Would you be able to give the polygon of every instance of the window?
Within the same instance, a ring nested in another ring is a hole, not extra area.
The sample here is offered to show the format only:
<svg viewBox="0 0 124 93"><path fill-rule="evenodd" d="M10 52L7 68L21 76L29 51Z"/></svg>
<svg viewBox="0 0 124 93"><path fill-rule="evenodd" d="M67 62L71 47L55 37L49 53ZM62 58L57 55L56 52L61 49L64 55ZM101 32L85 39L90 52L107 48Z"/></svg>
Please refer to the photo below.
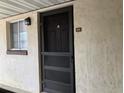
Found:
<svg viewBox="0 0 124 93"><path fill-rule="evenodd" d="M11 49L14 50L27 50L27 32L26 27L24 21L24 20L16 22L10 24L10 30L11 44Z"/></svg>
<svg viewBox="0 0 124 93"><path fill-rule="evenodd" d="M21 21L18 21L10 23L10 35L9 33L10 37L9 44L9 49L7 50L7 54L16 54L23 55L27 55L27 46L28 48L27 41L27 31L26 27L25 22L24 20L19 20Z"/></svg>

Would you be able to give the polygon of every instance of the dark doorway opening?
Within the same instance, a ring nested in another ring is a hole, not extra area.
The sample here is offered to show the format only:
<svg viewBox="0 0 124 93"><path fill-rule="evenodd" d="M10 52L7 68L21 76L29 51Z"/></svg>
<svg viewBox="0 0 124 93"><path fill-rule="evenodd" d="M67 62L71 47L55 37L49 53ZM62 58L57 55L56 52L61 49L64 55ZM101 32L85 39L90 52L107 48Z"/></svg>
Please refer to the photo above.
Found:
<svg viewBox="0 0 124 93"><path fill-rule="evenodd" d="M68 8L64 8L51 11L43 13L40 14L40 47L41 69L42 87L42 91L49 93L75 93L75 78L74 59L74 44L73 21L73 7L66 7Z"/></svg>

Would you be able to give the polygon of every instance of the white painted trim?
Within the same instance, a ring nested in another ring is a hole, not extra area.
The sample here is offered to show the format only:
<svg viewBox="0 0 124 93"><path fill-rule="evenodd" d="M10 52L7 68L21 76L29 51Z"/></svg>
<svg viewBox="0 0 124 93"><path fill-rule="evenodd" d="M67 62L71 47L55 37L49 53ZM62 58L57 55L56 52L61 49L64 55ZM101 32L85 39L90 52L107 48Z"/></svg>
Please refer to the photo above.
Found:
<svg viewBox="0 0 124 93"><path fill-rule="evenodd" d="M38 13L47 12L48 11L57 9L67 7L73 5L74 5L74 1L69 1L71 2L66 2L64 3L51 6L44 8L34 11L34 12Z"/></svg>

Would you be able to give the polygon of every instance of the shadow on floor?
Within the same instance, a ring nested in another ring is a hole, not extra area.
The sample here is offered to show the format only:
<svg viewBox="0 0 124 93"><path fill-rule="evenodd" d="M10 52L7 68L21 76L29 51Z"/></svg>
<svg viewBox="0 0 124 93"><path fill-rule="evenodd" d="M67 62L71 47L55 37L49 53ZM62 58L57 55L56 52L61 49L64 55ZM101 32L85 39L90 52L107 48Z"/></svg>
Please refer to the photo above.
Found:
<svg viewBox="0 0 124 93"><path fill-rule="evenodd" d="M16 93L14 92L13 92L0 88L0 93Z"/></svg>

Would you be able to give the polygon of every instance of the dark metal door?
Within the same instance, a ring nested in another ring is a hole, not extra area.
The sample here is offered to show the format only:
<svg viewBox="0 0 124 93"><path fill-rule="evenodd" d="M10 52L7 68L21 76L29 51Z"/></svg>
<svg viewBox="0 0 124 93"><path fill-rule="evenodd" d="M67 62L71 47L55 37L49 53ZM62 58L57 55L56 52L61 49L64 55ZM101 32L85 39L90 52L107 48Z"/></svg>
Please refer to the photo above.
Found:
<svg viewBox="0 0 124 93"><path fill-rule="evenodd" d="M42 53L41 51L42 59L42 70L43 76L42 80L43 86L43 91L49 93L74 93L74 62L73 57L74 59L73 52L73 34L72 27L73 29L72 22L72 7L68 7L70 8L65 8L41 14L41 18L42 28L41 32L42 36Z"/></svg>

